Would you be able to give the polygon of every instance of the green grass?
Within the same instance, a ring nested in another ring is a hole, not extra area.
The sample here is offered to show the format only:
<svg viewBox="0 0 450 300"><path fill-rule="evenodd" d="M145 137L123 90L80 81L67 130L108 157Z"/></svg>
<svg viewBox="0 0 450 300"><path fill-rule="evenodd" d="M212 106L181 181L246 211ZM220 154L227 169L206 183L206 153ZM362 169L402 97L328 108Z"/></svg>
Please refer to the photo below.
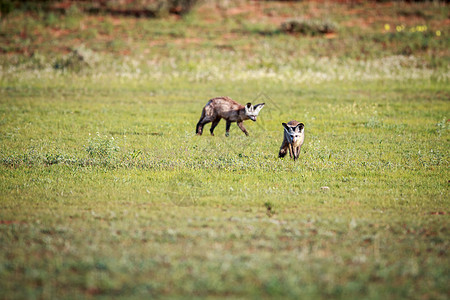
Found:
<svg viewBox="0 0 450 300"><path fill-rule="evenodd" d="M266 82L267 103L257 123L246 123L251 135L248 139L233 125L230 138L224 138L224 124L220 124L215 137L194 135L195 124L210 90L203 84L191 84L189 89L162 87L159 95L148 95L154 84L130 90L127 82L109 93L86 82L88 88L64 95L49 87L23 94L21 90L3 91L2 111L1 220L1 283L4 297L61 297L68 298L92 295L134 297L148 296L193 297L380 298L446 298L448 276L448 217L438 213L448 213L448 88L435 83L370 83L362 87L329 83L288 91ZM301 119L306 125L307 137L299 162L276 158L282 137L281 122L292 118ZM251 99L260 82L243 85L224 84L214 95L223 93L222 89L239 92L235 99Z"/></svg>
<svg viewBox="0 0 450 300"><path fill-rule="evenodd" d="M169 18L150 20L105 17L106 24L80 13L73 16L93 26L68 33L55 42L55 49L47 41L35 47L33 56L14 51L0 55L0 299L156 298L330 299L444 299L448 298L449 156L449 99L447 41L429 33L385 33L379 33L393 10L388 10L368 28L352 28L345 24L365 15L357 10L351 16L338 4L328 4L341 13L335 16L340 28L336 39L301 37L281 34L273 24L255 24L240 14L211 25L200 16L214 8L205 6L180 20ZM234 123L227 139L223 120L212 138L207 125L202 137L195 136L195 126L208 99L224 94L240 102L267 103L256 122L244 122L251 136L246 137ZM306 139L298 162L277 157L283 134L281 123L294 119L305 123ZM399 15L418 16L434 26L443 20L435 5L424 10L422 5L399 7L393 4ZM315 12L317 8L308 3L284 4L270 3L263 7L272 16ZM419 38L430 41L428 51L418 44L411 57L400 51ZM56 26L59 15L33 21L29 28ZM26 22L19 13L10 13L1 30L9 32L10 24ZM85 45L64 53L59 50L75 42L84 35ZM146 48L139 36L158 37L157 45ZM129 30L130 36L110 41L104 37L114 31L120 38L123 30ZM357 49L374 47L364 60ZM98 36L99 42L95 44L85 29ZM22 39L11 48L22 49ZM119 54L133 46L127 57ZM386 10L380 3L373 11ZM221 30L234 38L219 36ZM398 46L383 50L383 44ZM368 39L358 39L369 32Z"/></svg>

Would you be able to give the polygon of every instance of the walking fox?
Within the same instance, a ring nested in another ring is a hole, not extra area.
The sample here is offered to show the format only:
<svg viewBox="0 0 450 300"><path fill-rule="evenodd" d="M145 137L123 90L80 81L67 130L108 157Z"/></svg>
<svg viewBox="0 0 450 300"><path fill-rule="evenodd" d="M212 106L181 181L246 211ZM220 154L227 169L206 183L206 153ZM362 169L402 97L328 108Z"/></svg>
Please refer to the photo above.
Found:
<svg viewBox="0 0 450 300"><path fill-rule="evenodd" d="M294 161L299 158L300 151L304 141L304 124L293 120L287 123L282 123L284 130L284 137L283 142L280 148L279 155L280 158L284 157L289 149L290 158L294 157Z"/></svg>
<svg viewBox="0 0 450 300"><path fill-rule="evenodd" d="M223 117L226 121L226 136L229 136L230 127L232 122L236 122L240 129L248 136L248 132L243 125L243 121L250 119L255 122L261 109L264 107L265 103L261 103L253 106L249 102L244 106L240 104L228 97L215 97L217 98L210 99L203 109L200 119L196 127L196 135L202 135L204 125L212 121L210 132L213 137L214 135L213 131Z"/></svg>

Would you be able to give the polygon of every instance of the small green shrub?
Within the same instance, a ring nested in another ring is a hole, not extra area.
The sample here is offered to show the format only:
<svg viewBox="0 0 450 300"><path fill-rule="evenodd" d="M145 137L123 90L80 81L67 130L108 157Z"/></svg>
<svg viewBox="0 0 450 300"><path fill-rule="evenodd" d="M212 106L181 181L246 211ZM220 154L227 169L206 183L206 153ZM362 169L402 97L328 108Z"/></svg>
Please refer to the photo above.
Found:
<svg viewBox="0 0 450 300"><path fill-rule="evenodd" d="M194 6L197 2L197 0L169 0L170 9L168 10L172 13L181 14L185 14L189 12Z"/></svg>
<svg viewBox="0 0 450 300"><path fill-rule="evenodd" d="M85 145L85 149L91 158L98 158L98 159L110 161L116 158L116 154L119 152L119 148L116 144L114 137L103 136L98 133L95 137L89 138L87 147Z"/></svg>
<svg viewBox="0 0 450 300"><path fill-rule="evenodd" d="M71 53L64 57L57 59L56 60L53 65L53 68L57 70L63 70L80 71L83 69L91 67L98 61L98 56L94 52L88 49L83 46L81 46L74 49Z"/></svg>
<svg viewBox="0 0 450 300"><path fill-rule="evenodd" d="M52 27L56 27L60 23L60 19L59 19L58 15L52 12L50 12L46 14L43 14L43 24L44 22L45 26Z"/></svg>
<svg viewBox="0 0 450 300"><path fill-rule="evenodd" d="M286 21L281 24L281 29L283 32L294 33L299 33L312 36L330 33L335 33L337 30L337 26L335 23L330 21L316 20L295 19L291 19Z"/></svg>
<svg viewBox="0 0 450 300"><path fill-rule="evenodd" d="M10 0L0 1L0 12L2 16L5 16L14 10L14 5L13 1Z"/></svg>

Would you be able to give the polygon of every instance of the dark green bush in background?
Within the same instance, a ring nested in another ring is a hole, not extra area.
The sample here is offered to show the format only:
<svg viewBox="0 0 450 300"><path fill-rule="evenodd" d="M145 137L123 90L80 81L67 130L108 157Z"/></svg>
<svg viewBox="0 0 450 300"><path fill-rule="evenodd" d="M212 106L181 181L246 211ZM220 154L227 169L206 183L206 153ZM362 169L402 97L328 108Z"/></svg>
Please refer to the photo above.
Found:
<svg viewBox="0 0 450 300"><path fill-rule="evenodd" d="M65 14L72 6L78 6L83 11L91 13L102 13L109 14L130 15L140 17L156 17L172 13L181 15L189 12L197 2L197 0L144 0L129 2L118 0L104 1L100 0L86 1L74 1L64 2L53 0L19 1L15 0L6 0L0 2L0 9L2 16L4 16L15 10L30 11L38 12L57 11Z"/></svg>

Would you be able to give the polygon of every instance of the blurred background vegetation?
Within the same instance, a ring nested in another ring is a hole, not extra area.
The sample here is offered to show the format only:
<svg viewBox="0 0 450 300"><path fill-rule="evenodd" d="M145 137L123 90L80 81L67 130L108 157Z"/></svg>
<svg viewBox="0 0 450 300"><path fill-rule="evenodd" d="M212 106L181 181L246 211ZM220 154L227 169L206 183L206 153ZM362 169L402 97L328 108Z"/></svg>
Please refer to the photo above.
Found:
<svg viewBox="0 0 450 300"><path fill-rule="evenodd" d="M300 1L168 0L56 1L52 0L30 1L5 0L1 2L0 50L9 60L13 56L36 59L36 55L41 55L52 60L51 64L57 69L62 65L54 62L69 53L74 53L81 44L91 51L137 57L142 54L147 57L172 56L171 49L175 47L178 51L189 49L241 53L247 57L260 57L262 47L289 59L305 55L347 58L363 60L395 55L422 57L432 67L446 67L449 61L448 24L449 9L446 1Z"/></svg>
<svg viewBox="0 0 450 300"><path fill-rule="evenodd" d="M52 11L66 14L74 6L86 13L103 13L118 14L142 17L156 17L166 15L167 13L182 14L189 12L198 0L140 0L136 1L120 0L97 0L89 1L75 0L71 1L51 0L22 1L12 0L6 0L1 2L1 8L2 16L16 10L40 12L45 11Z"/></svg>

